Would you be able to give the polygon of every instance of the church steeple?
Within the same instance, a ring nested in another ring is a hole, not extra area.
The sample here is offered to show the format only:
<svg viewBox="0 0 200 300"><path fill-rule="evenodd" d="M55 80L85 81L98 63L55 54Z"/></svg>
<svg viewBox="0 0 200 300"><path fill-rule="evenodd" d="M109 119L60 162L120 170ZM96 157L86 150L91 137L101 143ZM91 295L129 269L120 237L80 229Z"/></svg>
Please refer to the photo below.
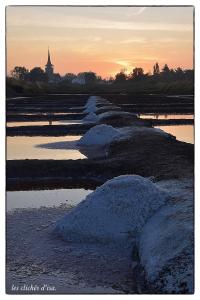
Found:
<svg viewBox="0 0 200 300"><path fill-rule="evenodd" d="M53 66L51 62L50 55L49 46L48 48L48 56L47 65L45 66Z"/></svg>
<svg viewBox="0 0 200 300"><path fill-rule="evenodd" d="M47 65L49 65L53 66L51 63L50 55L49 48L48 46L48 58Z"/></svg>
<svg viewBox="0 0 200 300"><path fill-rule="evenodd" d="M45 73L47 74L49 82L50 81L52 81L54 76L53 71L54 73L53 67L54 67L52 63L51 62L50 55L49 46L48 48L48 57L47 64L45 66Z"/></svg>

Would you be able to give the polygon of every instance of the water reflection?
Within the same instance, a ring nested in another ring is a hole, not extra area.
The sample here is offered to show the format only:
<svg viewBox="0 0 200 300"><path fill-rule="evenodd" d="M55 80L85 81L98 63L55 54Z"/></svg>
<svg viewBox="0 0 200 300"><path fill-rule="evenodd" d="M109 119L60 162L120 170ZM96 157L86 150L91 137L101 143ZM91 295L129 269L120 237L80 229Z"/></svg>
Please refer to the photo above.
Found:
<svg viewBox="0 0 200 300"><path fill-rule="evenodd" d="M192 114L157 114L153 113L155 114L138 114L138 118L139 117L143 119L166 119L164 120L173 119L194 119L194 115Z"/></svg>
<svg viewBox="0 0 200 300"><path fill-rule="evenodd" d="M155 126L155 128L159 128L166 132L171 134L176 137L177 140L183 141L185 142L194 144L194 126L190 125L174 125L172 126Z"/></svg>
<svg viewBox="0 0 200 300"><path fill-rule="evenodd" d="M13 137L7 137L7 160L22 159L52 159L56 160L61 159L82 159L86 158L80 151L71 147L68 148L64 147L54 148L40 147L37 145L45 144L62 142L62 143L78 141L82 136L72 136L52 137L48 137L38 136L34 137L22 136L15 136Z"/></svg>
<svg viewBox="0 0 200 300"><path fill-rule="evenodd" d="M56 121L50 120L48 121L37 121L13 122L7 122L6 125L7 127L11 127L26 126L37 126L54 125L65 125L76 124L80 124L83 122L80 120L64 120Z"/></svg>
<svg viewBox="0 0 200 300"><path fill-rule="evenodd" d="M11 211L16 209L19 208L34 208L47 207L58 206L61 204L67 204L75 206L76 205L82 201L88 194L92 192L91 190L79 189L60 189L56 190L51 190L29 191L17 191L7 192L7 197L6 201L7 205L7 211Z"/></svg>

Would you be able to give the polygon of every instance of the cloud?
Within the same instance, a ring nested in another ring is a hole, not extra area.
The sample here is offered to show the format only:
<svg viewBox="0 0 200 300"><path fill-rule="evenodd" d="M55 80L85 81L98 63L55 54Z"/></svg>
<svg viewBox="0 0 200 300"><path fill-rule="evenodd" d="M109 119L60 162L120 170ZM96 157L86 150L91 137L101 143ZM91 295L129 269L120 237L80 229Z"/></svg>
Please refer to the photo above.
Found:
<svg viewBox="0 0 200 300"><path fill-rule="evenodd" d="M111 30L144 31L168 31L187 32L193 30L193 24L168 23L166 22L161 23L153 22L129 21L128 20L120 21L112 19L108 20L97 18L82 16L72 16L68 15L67 17L59 18L55 15L53 23L51 18L45 18L45 22L41 17L36 15L34 18L27 18L25 15L24 18L16 18L11 15L7 17L7 24L10 28L11 26L16 27L22 26L40 28L49 28L50 31L51 28L74 29L104 29Z"/></svg>
<svg viewBox="0 0 200 300"><path fill-rule="evenodd" d="M142 38L131 38L129 39L123 40L119 43L124 44L139 43L143 43L141 44L146 43L146 40Z"/></svg>
<svg viewBox="0 0 200 300"><path fill-rule="evenodd" d="M130 9L130 11L125 15L129 17L139 15L143 13L147 8L148 7L136 7L138 8L134 8Z"/></svg>

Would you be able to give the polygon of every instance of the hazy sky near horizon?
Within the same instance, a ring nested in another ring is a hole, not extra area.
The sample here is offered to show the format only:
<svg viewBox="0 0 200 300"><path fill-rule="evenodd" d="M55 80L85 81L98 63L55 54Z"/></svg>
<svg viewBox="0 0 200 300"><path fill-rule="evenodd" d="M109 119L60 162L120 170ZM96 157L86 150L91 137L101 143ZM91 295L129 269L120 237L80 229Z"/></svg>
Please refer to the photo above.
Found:
<svg viewBox="0 0 200 300"><path fill-rule="evenodd" d="M36 66L44 67L47 61L47 53L48 45L50 48L52 62L55 66L55 71L63 75L68 72L76 73L91 70L104 77L112 75L124 68L129 72L135 67L143 67L146 72L151 71L153 65L157 60L161 67L165 62L171 67L193 68L193 7L89 7L21 6L8 6L6 10L7 34L6 33L7 45L7 73L15 66L24 66L30 69Z"/></svg>

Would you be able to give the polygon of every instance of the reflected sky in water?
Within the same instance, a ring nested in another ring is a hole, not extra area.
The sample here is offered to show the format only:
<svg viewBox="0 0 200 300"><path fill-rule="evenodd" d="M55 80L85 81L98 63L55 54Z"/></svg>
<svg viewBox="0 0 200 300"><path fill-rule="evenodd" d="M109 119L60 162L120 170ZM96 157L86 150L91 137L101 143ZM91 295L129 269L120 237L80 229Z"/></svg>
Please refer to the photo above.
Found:
<svg viewBox="0 0 200 300"><path fill-rule="evenodd" d="M155 128L159 128L166 132L171 134L176 137L177 140L182 141L189 143L195 144L194 143L194 126L192 125L175 125L171 126L155 126Z"/></svg>
<svg viewBox="0 0 200 300"><path fill-rule="evenodd" d="M143 119L166 119L164 120L173 119L194 119L194 115L192 114L138 114L138 118L139 117Z"/></svg>
<svg viewBox="0 0 200 300"><path fill-rule="evenodd" d="M63 125L76 124L80 124L82 123L81 120L62 120L58 121L36 121L20 122L7 122L6 126L9 127L26 126L35 126L52 125Z"/></svg>
<svg viewBox="0 0 200 300"><path fill-rule="evenodd" d="M52 137L48 137L38 136L34 137L22 136L16 136L12 137L7 137L7 160L22 159L52 159L56 160L63 159L82 159L87 158L76 149L72 149L75 147L68 147L67 149L63 148L59 149L43 148L38 147L38 145L57 142L64 142L78 141L82 136L72 136Z"/></svg>
<svg viewBox="0 0 200 300"><path fill-rule="evenodd" d="M6 201L7 205L7 211L11 211L16 209L19 208L39 208L42 206L47 207L58 206L62 204L67 204L75 206L76 205L82 201L86 196L92 192L91 190L79 189L56 189L55 190L51 190L29 191L17 191L7 192L7 197Z"/></svg>

